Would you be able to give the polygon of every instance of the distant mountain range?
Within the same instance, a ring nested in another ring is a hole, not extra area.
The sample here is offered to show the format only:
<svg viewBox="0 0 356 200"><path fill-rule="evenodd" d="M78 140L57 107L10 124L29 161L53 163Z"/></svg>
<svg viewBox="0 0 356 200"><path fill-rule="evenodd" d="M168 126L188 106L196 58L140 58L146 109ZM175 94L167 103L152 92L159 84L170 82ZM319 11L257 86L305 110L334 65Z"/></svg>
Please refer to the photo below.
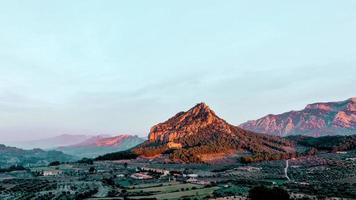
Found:
<svg viewBox="0 0 356 200"><path fill-rule="evenodd" d="M34 145L43 146L55 150L49 150L47 151L37 148L26 150L20 148L7 146L0 144L0 169L14 165L24 165L22 166L33 165L39 166L47 165L51 162L56 161L65 162L77 160L84 157L92 158L101 155L113 152L126 150L132 148L145 141L145 139L129 135L121 135L113 137L110 137L102 135L97 136L75 135L62 135L41 140L37 140L27 145L27 149ZM53 148L64 144L69 145L55 148ZM54 140L58 139L58 141Z"/></svg>
<svg viewBox="0 0 356 200"><path fill-rule="evenodd" d="M168 120L152 127L149 134L149 140L127 152L125 156L123 153L110 154L97 158L100 160L125 158L138 156L152 158L166 158L172 161L183 162L208 162L242 153L248 152L248 156L244 158L247 161L252 161L276 159L286 158L295 152L292 144L283 138L261 134L254 133L232 125L220 118L204 103L200 103L186 112L180 112Z"/></svg>
<svg viewBox="0 0 356 200"><path fill-rule="evenodd" d="M273 115L271 114L256 120L249 121L240 125L241 128L252 131L257 132L280 136L299 135L317 136L334 135L349 135L356 134L356 98L351 98L345 101L322 103L316 103L308 105L302 110L298 111L292 111L277 115Z"/></svg>
<svg viewBox="0 0 356 200"><path fill-rule="evenodd" d="M74 155L80 157L85 157L90 158L109 153L113 152L126 150L136 146L144 142L145 140L137 136L127 135L120 135L115 137L95 136L87 139L79 143L67 146L56 148L58 150L70 155Z"/></svg>
<svg viewBox="0 0 356 200"><path fill-rule="evenodd" d="M25 166L30 165L48 165L51 161L56 161L64 162L73 161L77 159L73 156L68 155L63 153L59 151L45 151L41 149L39 149L25 150L14 147L10 147L0 144L0 168L8 167L14 165L21 165Z"/></svg>
<svg viewBox="0 0 356 200"><path fill-rule="evenodd" d="M6 144L11 146L15 146L20 148L29 149L38 148L47 149L51 149L62 146L67 146L76 144L84 141L94 136L84 135L77 135L63 134L57 136L34 140L23 141L7 142Z"/></svg>

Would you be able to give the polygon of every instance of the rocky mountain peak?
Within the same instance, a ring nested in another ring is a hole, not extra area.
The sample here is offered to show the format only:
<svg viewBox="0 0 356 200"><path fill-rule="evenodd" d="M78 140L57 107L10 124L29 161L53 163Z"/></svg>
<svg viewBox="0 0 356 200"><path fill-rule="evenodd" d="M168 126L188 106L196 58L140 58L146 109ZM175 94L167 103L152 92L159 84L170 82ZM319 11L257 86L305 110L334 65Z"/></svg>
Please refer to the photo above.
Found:
<svg viewBox="0 0 356 200"><path fill-rule="evenodd" d="M156 125L151 128L149 135L149 140L153 142L169 142L179 138L187 136L196 134L200 130L211 126L215 129L225 130L225 132L230 132L230 125L216 115L214 111L209 108L209 106L204 103L200 103L195 106L189 110L185 112L181 112L177 114L173 117L162 123Z"/></svg>
<svg viewBox="0 0 356 200"><path fill-rule="evenodd" d="M203 102L199 103L190 110L195 113L203 112L210 113L208 112L213 112L209 107L208 105Z"/></svg>
<svg viewBox="0 0 356 200"><path fill-rule="evenodd" d="M214 111L209 108L209 106L204 103L200 103L198 104L189 110L185 113L185 118L189 119L200 120L204 120L211 121L212 118L217 117Z"/></svg>
<svg viewBox="0 0 356 200"><path fill-rule="evenodd" d="M185 112L180 112L166 121L158 124L152 127L148 136L149 140L136 147L132 150L135 154L144 157L163 159L167 157L173 161L194 162L209 162L220 158L224 158L239 152L250 152L256 155L261 152L267 153L269 155L289 156L289 153L294 153L294 146L287 141L281 138L272 136L268 136L248 131L228 123L219 117L204 103L200 103ZM258 160L268 159L267 157L256 158Z"/></svg>

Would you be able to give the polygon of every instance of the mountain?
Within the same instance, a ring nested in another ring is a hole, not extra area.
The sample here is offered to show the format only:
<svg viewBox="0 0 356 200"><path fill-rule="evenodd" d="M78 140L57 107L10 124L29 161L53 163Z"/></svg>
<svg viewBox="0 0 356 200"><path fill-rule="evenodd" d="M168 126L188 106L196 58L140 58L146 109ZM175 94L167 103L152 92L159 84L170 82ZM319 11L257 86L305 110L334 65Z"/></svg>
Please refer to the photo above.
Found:
<svg viewBox="0 0 356 200"><path fill-rule="evenodd" d="M97 160L129 158L133 158L138 156L142 157L157 158L167 157L170 161L185 162L209 162L215 160L215 158L223 158L241 153L247 153L246 161L254 161L272 159L279 159L283 157L287 157L294 153L294 147L286 140L279 137L264 135L244 130L236 126L231 125L219 117L204 103L200 103L186 112L180 112L168 120L152 127L149 134L149 140L125 153L121 152L99 157Z"/></svg>
<svg viewBox="0 0 356 200"><path fill-rule="evenodd" d="M121 135L113 137L97 136L89 138L86 140L76 144L68 146L59 147L57 149L67 154L81 157L85 157L90 158L109 153L113 152L126 150L136 146L144 142L145 140L137 136L127 135Z"/></svg>
<svg viewBox="0 0 356 200"><path fill-rule="evenodd" d="M6 146L1 144L0 145L0 167L2 168L14 165L46 165L54 161L67 162L76 160L76 158L72 156L68 155L65 154L59 151L45 151L41 149L24 150L19 148Z"/></svg>
<svg viewBox="0 0 356 200"><path fill-rule="evenodd" d="M64 146L73 145L84 141L88 139L93 136L83 135L75 135L64 134L56 136L42 139L25 141L11 142L7 142L7 146L8 145L14 146L26 149L38 148L47 149L52 149L60 146Z"/></svg>
<svg viewBox="0 0 356 200"><path fill-rule="evenodd" d="M240 127L247 130L281 136L296 135L321 136L330 135L347 135L356 134L356 98L351 98L345 101L322 103L316 103L308 105L302 110L298 111L292 111L277 115L268 115L259 119L246 122L240 125Z"/></svg>

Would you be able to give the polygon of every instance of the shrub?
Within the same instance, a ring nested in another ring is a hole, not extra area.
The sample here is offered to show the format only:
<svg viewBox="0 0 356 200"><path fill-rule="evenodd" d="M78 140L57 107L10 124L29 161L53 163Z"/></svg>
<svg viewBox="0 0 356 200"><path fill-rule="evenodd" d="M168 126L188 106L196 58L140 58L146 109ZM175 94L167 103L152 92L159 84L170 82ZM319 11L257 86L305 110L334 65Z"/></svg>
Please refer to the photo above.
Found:
<svg viewBox="0 0 356 200"><path fill-rule="evenodd" d="M60 162L58 161L54 161L50 163L49 166L59 166L60 164Z"/></svg>

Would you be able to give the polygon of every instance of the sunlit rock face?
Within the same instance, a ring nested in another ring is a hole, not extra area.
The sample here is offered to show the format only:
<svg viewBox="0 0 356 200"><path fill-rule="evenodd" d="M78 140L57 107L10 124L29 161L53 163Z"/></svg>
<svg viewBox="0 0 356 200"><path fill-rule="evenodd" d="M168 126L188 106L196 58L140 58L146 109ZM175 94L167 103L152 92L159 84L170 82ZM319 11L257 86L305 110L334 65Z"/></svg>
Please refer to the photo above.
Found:
<svg viewBox="0 0 356 200"><path fill-rule="evenodd" d="M209 127L219 132L232 133L231 126L227 124L224 120L220 119L205 103L200 103L186 112L181 112L175 115L175 116L164 122L156 125L151 128L149 135L149 140L152 142L169 142L184 137L196 134L201 130Z"/></svg>
<svg viewBox="0 0 356 200"><path fill-rule="evenodd" d="M76 144L71 146L75 146L79 147L83 146L87 146L104 147L110 147L119 146L124 143L130 141L138 141L135 143L139 143L144 141L137 136L130 135L124 134L123 135L113 136L115 137L110 137L98 136L90 138L87 140L81 143Z"/></svg>
<svg viewBox="0 0 356 200"><path fill-rule="evenodd" d="M341 111L337 113L333 121L333 126L336 127L352 128L355 127L356 119L356 114L354 113L347 113L343 111Z"/></svg>
<svg viewBox="0 0 356 200"><path fill-rule="evenodd" d="M272 135L285 136L298 134L314 136L331 135L341 135L356 134L356 98L351 98L347 100L338 102L316 103L308 105L302 111L292 111L277 115L268 115L257 120L249 121L240 125L243 128L252 131L270 134Z"/></svg>
<svg viewBox="0 0 356 200"><path fill-rule="evenodd" d="M123 141L128 139L129 138L134 137L135 136L127 135L122 135L118 136L109 138L104 138L101 140L96 141L96 145L99 146L111 146L120 145Z"/></svg>

